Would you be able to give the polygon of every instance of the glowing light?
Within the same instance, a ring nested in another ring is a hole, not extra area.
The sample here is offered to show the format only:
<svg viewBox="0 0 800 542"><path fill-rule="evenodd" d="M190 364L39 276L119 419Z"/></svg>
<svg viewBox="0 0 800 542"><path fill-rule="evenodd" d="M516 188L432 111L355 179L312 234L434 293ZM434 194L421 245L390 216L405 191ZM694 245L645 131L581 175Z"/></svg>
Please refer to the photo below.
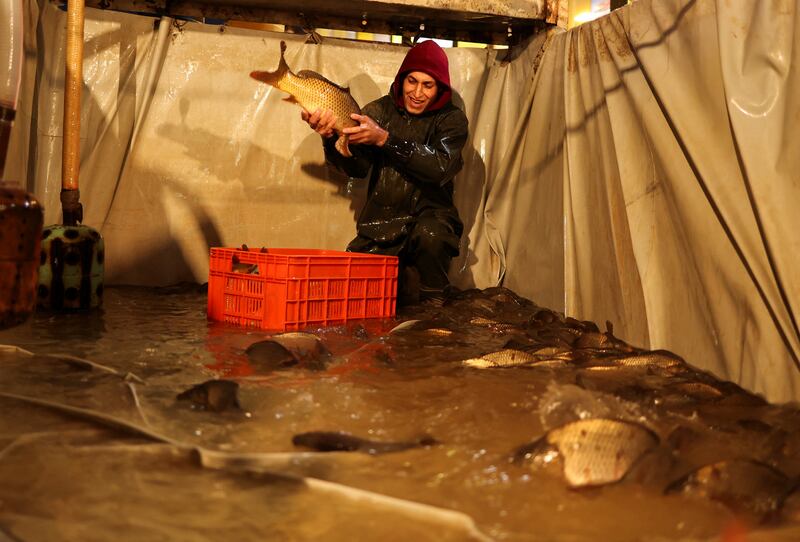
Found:
<svg viewBox="0 0 800 542"><path fill-rule="evenodd" d="M575 15L574 19L575 23L581 24L592 21L600 17L609 13L609 10L599 10L597 11L584 11L579 13Z"/></svg>

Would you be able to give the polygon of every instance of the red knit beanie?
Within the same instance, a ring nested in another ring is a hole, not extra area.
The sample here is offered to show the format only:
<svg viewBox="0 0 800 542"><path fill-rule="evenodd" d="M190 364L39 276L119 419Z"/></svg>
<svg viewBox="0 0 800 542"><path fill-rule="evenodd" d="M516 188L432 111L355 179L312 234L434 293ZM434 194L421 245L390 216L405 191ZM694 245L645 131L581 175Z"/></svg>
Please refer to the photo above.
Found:
<svg viewBox="0 0 800 542"><path fill-rule="evenodd" d="M448 59L443 49L434 40L428 40L417 44L409 50L399 69L391 88L391 92L398 107L404 107L402 88L405 76L410 72L419 71L426 73L437 81L439 88L438 98L426 108L425 112L434 111L440 109L450 101L452 94L450 86L449 67Z"/></svg>

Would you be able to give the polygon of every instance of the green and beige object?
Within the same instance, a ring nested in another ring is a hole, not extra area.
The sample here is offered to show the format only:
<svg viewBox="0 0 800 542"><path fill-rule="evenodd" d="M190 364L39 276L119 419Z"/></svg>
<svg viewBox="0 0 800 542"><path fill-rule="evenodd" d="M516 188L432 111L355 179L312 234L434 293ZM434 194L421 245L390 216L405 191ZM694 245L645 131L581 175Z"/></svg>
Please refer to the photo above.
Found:
<svg viewBox="0 0 800 542"><path fill-rule="evenodd" d="M101 305L103 294L104 260L104 241L97 231L89 227L81 225L76 226L56 225L46 227L42 234L37 301L40 307L57 310L66 309L90 309Z"/></svg>
<svg viewBox="0 0 800 542"><path fill-rule="evenodd" d="M66 63L64 102L64 133L62 151L62 188L60 196L62 207L63 225L53 225L45 227L42 233L37 302L39 307L56 310L91 309L101 305L103 292L104 262L104 241L96 230L81 224L83 217L83 209L79 200L80 120L82 72L84 11L83 0L69 0L67 15Z"/></svg>

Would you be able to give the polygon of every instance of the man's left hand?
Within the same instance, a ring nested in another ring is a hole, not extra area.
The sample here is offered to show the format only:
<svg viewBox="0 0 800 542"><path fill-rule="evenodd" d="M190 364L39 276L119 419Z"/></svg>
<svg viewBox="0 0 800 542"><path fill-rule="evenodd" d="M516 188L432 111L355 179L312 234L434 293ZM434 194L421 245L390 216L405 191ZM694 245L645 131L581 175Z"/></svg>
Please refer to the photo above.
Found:
<svg viewBox="0 0 800 542"><path fill-rule="evenodd" d="M350 117L360 123L358 126L343 129L343 133L349 135L349 143L360 144L367 144L374 145L379 147L383 146L388 138L389 133L378 125L375 121L368 116L353 113Z"/></svg>

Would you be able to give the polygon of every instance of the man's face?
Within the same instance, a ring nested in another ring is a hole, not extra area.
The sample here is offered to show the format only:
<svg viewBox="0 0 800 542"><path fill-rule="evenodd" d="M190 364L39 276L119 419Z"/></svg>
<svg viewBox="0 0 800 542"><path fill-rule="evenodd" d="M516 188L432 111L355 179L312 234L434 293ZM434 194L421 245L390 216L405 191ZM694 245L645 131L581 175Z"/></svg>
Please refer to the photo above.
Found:
<svg viewBox="0 0 800 542"><path fill-rule="evenodd" d="M429 105L434 101L438 93L438 86L436 80L426 73L419 71L414 71L407 74L403 81L403 97L405 109L412 115L418 115L424 112Z"/></svg>

